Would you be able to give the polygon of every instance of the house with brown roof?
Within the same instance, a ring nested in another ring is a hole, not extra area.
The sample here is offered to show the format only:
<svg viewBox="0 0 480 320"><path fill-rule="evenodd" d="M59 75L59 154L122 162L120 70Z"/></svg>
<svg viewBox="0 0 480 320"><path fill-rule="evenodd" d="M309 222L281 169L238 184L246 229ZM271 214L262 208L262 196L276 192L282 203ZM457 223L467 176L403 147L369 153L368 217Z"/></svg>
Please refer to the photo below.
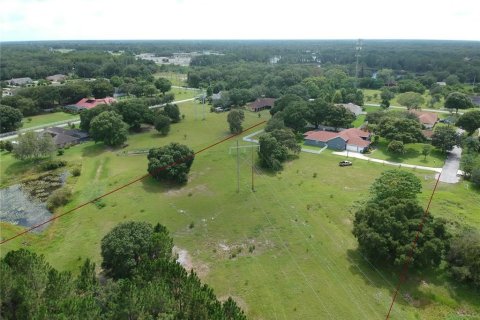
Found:
<svg viewBox="0 0 480 320"><path fill-rule="evenodd" d="M257 98L256 100L249 105L250 110L254 112L256 112L267 109L271 109L274 105L276 99L272 98Z"/></svg>
<svg viewBox="0 0 480 320"><path fill-rule="evenodd" d="M423 126L427 129L432 129L435 125L439 119L437 114L432 112L424 112L416 110L409 111L416 115L419 119Z"/></svg>
<svg viewBox="0 0 480 320"><path fill-rule="evenodd" d="M326 146L331 149L340 150L345 150L357 152L365 152L370 145L370 133L356 128L350 128L340 132L322 131L309 131L304 134L305 144L320 147L324 147Z"/></svg>

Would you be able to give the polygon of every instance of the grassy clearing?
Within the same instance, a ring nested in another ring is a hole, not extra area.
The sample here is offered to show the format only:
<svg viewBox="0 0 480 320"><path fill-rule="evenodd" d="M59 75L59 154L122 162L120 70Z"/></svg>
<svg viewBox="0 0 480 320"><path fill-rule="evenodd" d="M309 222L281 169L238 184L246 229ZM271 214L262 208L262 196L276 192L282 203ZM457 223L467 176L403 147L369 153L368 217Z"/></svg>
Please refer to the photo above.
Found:
<svg viewBox="0 0 480 320"><path fill-rule="evenodd" d="M192 90L177 88L172 88L170 92L174 93L175 95L175 101L178 101L193 98L197 96L201 93L200 91Z"/></svg>
<svg viewBox="0 0 480 320"><path fill-rule="evenodd" d="M158 72L154 74L154 77L157 78L162 77L167 79L175 86L186 86L187 75L185 74L178 73L172 72Z"/></svg>
<svg viewBox="0 0 480 320"><path fill-rule="evenodd" d="M357 116L356 120L351 124L356 128L360 128L358 127L362 126L365 121L366 115L363 114L358 116Z"/></svg>
<svg viewBox="0 0 480 320"><path fill-rule="evenodd" d="M27 117L23 118L23 125L20 129L24 129L44 125L49 124L55 122L68 120L75 121L79 120L79 116L68 113L62 112L56 112L54 113L50 113L39 115Z"/></svg>
<svg viewBox="0 0 480 320"><path fill-rule="evenodd" d="M405 145L405 153L400 155L392 153L387 150L388 143L384 138L380 138L379 142L375 146L375 148L369 156L375 158L389 161L409 164L416 165L434 167L442 167L444 163L446 156L441 152L433 147L430 154L426 158L421 154L424 143L414 143Z"/></svg>
<svg viewBox="0 0 480 320"><path fill-rule="evenodd" d="M231 295L244 302L250 319L384 319L397 278L397 270L377 270L356 251L356 241L351 234L354 211L367 196L369 185L386 167L353 158L353 167L338 168L340 158L328 152L317 155L301 153L298 159L285 164L285 170L278 174L259 172L255 175L255 193L251 192L251 152L240 153L240 192L236 193L236 155L229 153L229 148L235 145L235 140L230 140L199 154L194 161L188 185L181 187L169 187L147 178L103 199L104 207L89 205L56 221L43 234L30 234L2 246L2 255L11 249L24 246L43 254L57 268L77 272L82 259L90 257L99 264L100 258L100 239L117 223L129 220L142 220L166 225L172 233L176 245L189 251L198 274L221 296ZM118 156L116 152L90 142L66 150L64 159L82 165L82 174L74 186L74 200L62 212L144 174L148 163L145 156ZM405 286L394 309L392 319L439 319L463 310L480 313L480 308L473 292L446 282L444 274L426 273L413 275ZM160 146L172 141L184 143L197 150L228 136L225 113L208 113L205 121L195 119L194 103L186 103L179 106L186 119L173 125L169 136L163 137L153 131L130 136L127 150ZM466 224L480 228L479 193L468 188L463 184L440 186L431 211L454 222L460 214ZM413 171L422 179L424 190L420 197L422 204L426 202L435 181L431 172ZM244 128L268 118L268 111L259 119L256 113L246 112ZM8 155L1 158L2 174L18 165ZM2 224L2 238L18 232L20 228ZM407 293L415 298L411 304L403 296ZM420 301L421 309L411 306ZM428 286L419 285L422 279Z"/></svg>

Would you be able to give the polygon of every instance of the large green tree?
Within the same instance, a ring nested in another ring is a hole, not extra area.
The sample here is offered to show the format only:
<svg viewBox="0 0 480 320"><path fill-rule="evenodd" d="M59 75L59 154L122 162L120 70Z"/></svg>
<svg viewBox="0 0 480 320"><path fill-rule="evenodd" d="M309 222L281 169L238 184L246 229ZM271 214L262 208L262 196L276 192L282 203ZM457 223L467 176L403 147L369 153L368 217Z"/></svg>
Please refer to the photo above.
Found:
<svg viewBox="0 0 480 320"><path fill-rule="evenodd" d="M311 101L308 105L308 110L306 116L306 120L316 127L317 128L318 128L320 124L324 123L326 119L329 106L329 104L325 101L321 99L317 99L313 101Z"/></svg>
<svg viewBox="0 0 480 320"><path fill-rule="evenodd" d="M480 289L480 231L476 230L468 230L463 232L458 236L452 240L449 252L448 253L447 258L449 270L456 280L471 284Z"/></svg>
<svg viewBox="0 0 480 320"><path fill-rule="evenodd" d="M358 241L360 250L371 260L377 263L389 265L402 265L408 261L415 267L433 267L438 266L447 250L449 236L446 230L444 221L433 218L431 214L426 217L421 231L421 235L416 242L416 246L410 261L409 256L412 249L412 242L416 236L424 211L416 199L404 198L396 194L395 196L380 200L372 200L368 202L355 213L353 232Z"/></svg>
<svg viewBox="0 0 480 320"><path fill-rule="evenodd" d="M409 172L397 169L393 169L382 172L380 176L373 183L370 188L371 194L374 199L382 200L391 197L396 197L404 199L415 199L417 194L421 193L421 181L413 174Z"/></svg>
<svg viewBox="0 0 480 320"><path fill-rule="evenodd" d="M340 105L328 105L326 112L326 116L325 123L335 128L336 131L339 128L348 128L352 126L352 123L355 119L355 114L349 110Z"/></svg>
<svg viewBox="0 0 480 320"><path fill-rule="evenodd" d="M173 123L177 123L180 122L181 118L180 115L180 111L177 105L175 104L166 104L163 108L163 109L159 111L161 113L169 117Z"/></svg>
<svg viewBox="0 0 480 320"><path fill-rule="evenodd" d="M94 118L103 112L107 111L111 111L115 108L111 105L102 104L90 109L84 110L80 113L80 125L79 125L81 130L88 131L90 130L90 124L93 119Z"/></svg>
<svg viewBox="0 0 480 320"><path fill-rule="evenodd" d="M282 162L286 160L288 156L288 148L280 142L270 133L266 133L259 137L259 152L258 150L260 164L262 167L277 171L283 169Z"/></svg>
<svg viewBox="0 0 480 320"><path fill-rule="evenodd" d="M446 97L445 102L445 108L454 109L455 109L458 114L458 109L466 109L470 108L474 105L473 104L471 100L466 94L459 92L452 92Z"/></svg>
<svg viewBox="0 0 480 320"><path fill-rule="evenodd" d="M380 122L376 128L376 132L381 136L390 141L396 140L401 141L405 144L408 143L414 143L423 141L424 137L422 133L422 129L421 125L418 121L406 118L383 117Z"/></svg>
<svg viewBox="0 0 480 320"><path fill-rule="evenodd" d="M128 125L122 120L122 116L113 111L104 111L94 118L93 119L90 124L90 135L94 140L95 142L102 141L105 145L112 146L118 146L123 144L127 140L128 132Z"/></svg>
<svg viewBox="0 0 480 320"><path fill-rule="evenodd" d="M449 126L437 126L434 131L432 138L432 145L440 150L445 153L452 150L454 146L458 144L459 138L454 128Z"/></svg>
<svg viewBox="0 0 480 320"><path fill-rule="evenodd" d="M423 103L424 105L425 100L421 94L414 92L406 92L399 95L398 94L397 100L400 105L407 107L407 109L416 109L422 105Z"/></svg>
<svg viewBox="0 0 480 320"><path fill-rule="evenodd" d="M170 125L171 121L170 118L162 114L159 114L155 116L154 123L155 129L163 135L167 135L169 133L170 129Z"/></svg>
<svg viewBox="0 0 480 320"><path fill-rule="evenodd" d="M172 85L170 81L168 79L164 78L158 78L155 82L155 87L162 92L163 95L170 90Z"/></svg>
<svg viewBox="0 0 480 320"><path fill-rule="evenodd" d="M456 125L467 131L469 135L472 135L476 130L480 128L480 110L473 110L475 111L471 111L467 112L460 116L460 117L457 121Z"/></svg>
<svg viewBox="0 0 480 320"><path fill-rule="evenodd" d="M93 96L98 99L107 97L108 96L112 96L114 92L114 88L113 85L111 85L109 81L105 79L98 79L92 82L91 83L91 88Z"/></svg>
<svg viewBox="0 0 480 320"><path fill-rule="evenodd" d="M17 143L13 145L13 156L21 160L32 159L38 159L44 157L51 156L56 149L54 142L51 136L47 134L38 133L33 131L29 131L19 135L17 139Z"/></svg>
<svg viewBox="0 0 480 320"><path fill-rule="evenodd" d="M22 118L23 116L20 110L4 105L0 105L0 133L3 133L17 130L19 128L22 126Z"/></svg>
<svg viewBox="0 0 480 320"><path fill-rule="evenodd" d="M230 131L232 134L236 134L242 132L243 128L242 127L242 123L244 120L244 114L243 110L237 109L232 109L228 114L227 119L227 123L228 121Z"/></svg>
<svg viewBox="0 0 480 320"><path fill-rule="evenodd" d="M146 104L136 99L126 101L122 101L115 104L114 109L117 113L121 115L124 122L128 124L131 129L136 130L140 130L141 124L146 122L146 120L148 121L149 116L152 112L147 106Z"/></svg>
<svg viewBox="0 0 480 320"><path fill-rule="evenodd" d="M120 224L113 229L102 239L101 246L101 254L103 259L102 266L108 275L116 279L132 277L133 273L142 259L156 258L163 257L168 259L172 256L173 243L165 228L161 228L160 232L155 232L153 227L149 223L143 222L129 222Z"/></svg>
<svg viewBox="0 0 480 320"><path fill-rule="evenodd" d="M156 179L159 180L173 181L179 183L186 183L188 180L188 174L193 163L195 155L193 151L188 146L177 143L169 143L171 144L158 148L150 149L147 157L149 161L148 166L148 171L151 176Z"/></svg>
<svg viewBox="0 0 480 320"><path fill-rule="evenodd" d="M289 127L296 132L302 132L307 124L306 119L307 111L307 107L305 102L296 102L286 107L282 113L285 126Z"/></svg>

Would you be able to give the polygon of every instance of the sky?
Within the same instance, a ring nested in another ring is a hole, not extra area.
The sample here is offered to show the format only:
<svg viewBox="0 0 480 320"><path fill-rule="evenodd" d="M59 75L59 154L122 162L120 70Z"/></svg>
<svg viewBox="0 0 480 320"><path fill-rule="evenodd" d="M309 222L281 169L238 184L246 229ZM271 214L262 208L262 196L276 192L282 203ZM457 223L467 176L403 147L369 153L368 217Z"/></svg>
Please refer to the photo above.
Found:
<svg viewBox="0 0 480 320"><path fill-rule="evenodd" d="M131 1L113 0L8 0L0 4L0 41L53 40L154 39L370 39L413 39L480 40L480 0L402 0L398 1L378 0L173 0L135 0Z"/></svg>

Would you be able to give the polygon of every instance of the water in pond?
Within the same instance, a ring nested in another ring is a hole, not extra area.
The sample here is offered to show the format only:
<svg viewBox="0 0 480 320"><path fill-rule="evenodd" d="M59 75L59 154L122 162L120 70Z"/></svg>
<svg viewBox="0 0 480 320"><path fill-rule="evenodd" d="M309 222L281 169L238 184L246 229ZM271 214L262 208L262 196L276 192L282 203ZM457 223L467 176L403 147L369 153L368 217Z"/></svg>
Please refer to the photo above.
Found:
<svg viewBox="0 0 480 320"><path fill-rule="evenodd" d="M51 174L42 176L34 180L25 181L20 184L13 185L0 190L0 221L22 226L27 227L31 227L39 224L49 219L53 214L47 209L44 195L49 195L53 191L62 186L66 178L66 173L59 175L53 175ZM40 231L48 225L46 224L34 230Z"/></svg>

